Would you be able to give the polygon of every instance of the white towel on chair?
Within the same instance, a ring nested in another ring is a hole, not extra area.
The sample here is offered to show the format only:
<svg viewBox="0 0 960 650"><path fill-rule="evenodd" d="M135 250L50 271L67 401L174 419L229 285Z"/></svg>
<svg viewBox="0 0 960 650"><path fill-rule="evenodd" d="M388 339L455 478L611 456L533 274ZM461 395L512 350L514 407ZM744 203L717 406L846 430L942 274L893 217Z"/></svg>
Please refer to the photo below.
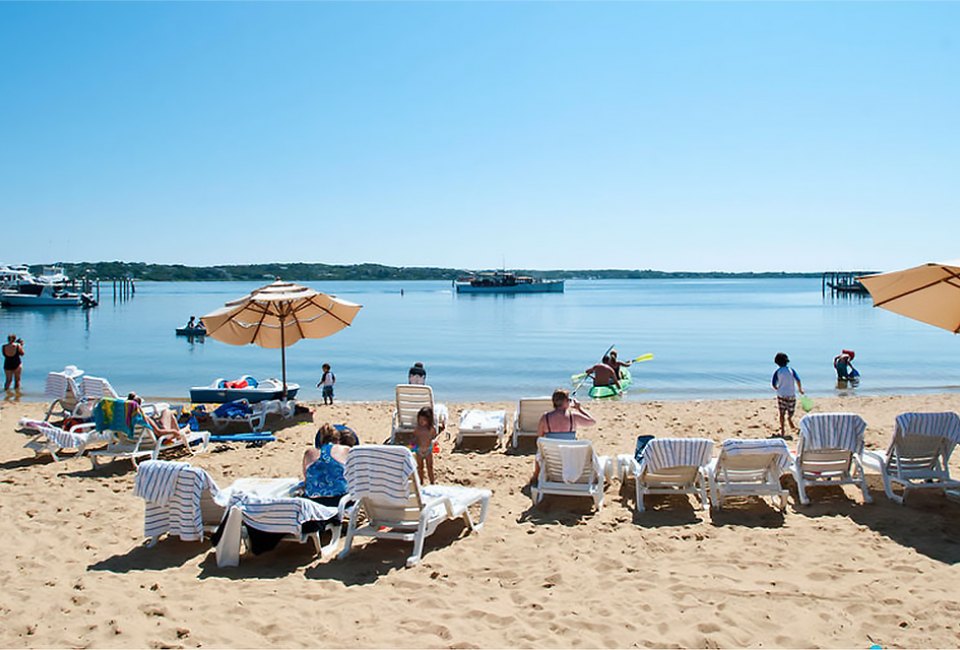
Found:
<svg viewBox="0 0 960 650"><path fill-rule="evenodd" d="M943 437L955 444L960 444L960 416L952 412L930 413L919 413L911 412L901 414L896 417L895 433L903 435L924 435L936 437Z"/></svg>
<svg viewBox="0 0 960 650"><path fill-rule="evenodd" d="M803 448L808 451L838 449L845 450L858 455L863 449L863 438L866 424L860 416L852 413L824 413L807 415L800 422L800 433L803 440Z"/></svg>
<svg viewBox="0 0 960 650"><path fill-rule="evenodd" d="M585 445L559 445L558 447L562 463L562 478L565 483L575 483L583 474L584 468L588 460L592 461L592 447Z"/></svg>
<svg viewBox="0 0 960 650"><path fill-rule="evenodd" d="M353 448L348 455L344 472L351 494L357 497L371 496L401 505L406 503L409 495L409 479L417 467L410 449L401 446L379 445L361 445Z"/></svg>

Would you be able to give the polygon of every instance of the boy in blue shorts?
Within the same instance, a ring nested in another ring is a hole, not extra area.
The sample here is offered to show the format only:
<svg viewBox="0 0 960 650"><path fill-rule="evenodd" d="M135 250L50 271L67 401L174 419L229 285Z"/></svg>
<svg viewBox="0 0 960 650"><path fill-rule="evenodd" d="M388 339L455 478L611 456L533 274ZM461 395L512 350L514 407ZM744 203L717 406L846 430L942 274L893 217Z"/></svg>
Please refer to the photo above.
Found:
<svg viewBox="0 0 960 650"><path fill-rule="evenodd" d="M335 376L331 371L331 366L325 362L322 366L323 374L316 387L321 387L323 402L324 405L333 404L334 390L334 385L336 380Z"/></svg>
<svg viewBox="0 0 960 650"><path fill-rule="evenodd" d="M774 361L778 367L772 378L772 388L777 391L777 399L779 415L780 432L779 437L785 438L784 420L786 416L791 428L796 430L797 428L793 421L796 405L796 393L804 394L800 378L796 371L789 367L789 357L784 353L780 352L775 355Z"/></svg>

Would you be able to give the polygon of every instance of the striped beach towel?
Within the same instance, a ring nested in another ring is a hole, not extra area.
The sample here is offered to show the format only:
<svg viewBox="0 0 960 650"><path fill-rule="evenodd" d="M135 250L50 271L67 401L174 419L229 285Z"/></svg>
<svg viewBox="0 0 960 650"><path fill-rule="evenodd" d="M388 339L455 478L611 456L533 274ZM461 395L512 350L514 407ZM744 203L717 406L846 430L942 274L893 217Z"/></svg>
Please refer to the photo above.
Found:
<svg viewBox="0 0 960 650"><path fill-rule="evenodd" d="M348 455L345 467L345 476L351 494L358 498L367 497L398 505L405 505L409 496L409 483L410 477L416 469L414 458L410 450L405 447L390 445L362 445L352 449Z"/></svg>
<svg viewBox="0 0 960 650"><path fill-rule="evenodd" d="M49 399L61 399L66 397L71 394L78 399L83 395L74 378L62 372L49 372L46 379L45 388L45 397Z"/></svg>
<svg viewBox="0 0 960 650"><path fill-rule="evenodd" d="M906 435L923 435L937 437L944 437L954 444L960 444L960 417L957 413L951 412L925 413L909 412L897 416L895 422L895 436Z"/></svg>
<svg viewBox="0 0 960 650"><path fill-rule="evenodd" d="M712 455L713 443L710 439L696 438L655 438L648 443L644 449L643 463L648 471L656 472L673 467L701 467L709 463Z"/></svg>
<svg viewBox="0 0 960 650"><path fill-rule="evenodd" d="M721 446L721 452L727 456L736 456L762 454L779 454L779 466L782 471L788 468L793 462L788 448L785 441L781 439L758 439L754 440L734 439L726 439Z"/></svg>
<svg viewBox="0 0 960 650"><path fill-rule="evenodd" d="M839 449L858 454L862 452L864 443L863 439L866 423L860 416L852 413L826 413L806 415L800 422L800 433L803 449L807 451L828 450Z"/></svg>
<svg viewBox="0 0 960 650"><path fill-rule="evenodd" d="M22 428L32 430L43 435L59 449L80 449L97 440L108 440L111 436L100 432L87 430L75 431L66 430L44 421L25 418L21 418L18 425Z"/></svg>
<svg viewBox="0 0 960 650"><path fill-rule="evenodd" d="M145 461L139 465L135 481L134 494L146 500L144 531L145 537L156 538L163 534L178 535L182 541L197 541L203 538L203 525L201 503L204 491L216 494L219 488L206 471L183 462Z"/></svg>
<svg viewBox="0 0 960 650"><path fill-rule="evenodd" d="M269 533L300 535L303 524L310 521L328 521L337 517L340 511L335 507L323 506L308 499L293 497L262 497L240 492L233 495L227 508L237 507L241 510L244 524L252 528Z"/></svg>

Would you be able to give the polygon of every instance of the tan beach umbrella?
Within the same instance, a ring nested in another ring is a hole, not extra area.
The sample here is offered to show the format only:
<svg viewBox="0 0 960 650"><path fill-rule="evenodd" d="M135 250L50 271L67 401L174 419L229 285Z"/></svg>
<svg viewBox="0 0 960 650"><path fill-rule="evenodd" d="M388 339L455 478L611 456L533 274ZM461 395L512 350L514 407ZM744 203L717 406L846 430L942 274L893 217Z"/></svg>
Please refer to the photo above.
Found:
<svg viewBox="0 0 960 650"><path fill-rule="evenodd" d="M944 263L930 263L908 269L858 278L874 298L874 305L913 319L945 329L954 333L960 332L960 259Z"/></svg>
<svg viewBox="0 0 960 650"><path fill-rule="evenodd" d="M266 348L281 348L281 355L284 398L286 393L285 348L304 338L318 339L329 336L350 325L362 305L347 302L303 286L278 280L273 283L255 290L243 298L228 302L225 306L200 318L208 335L217 340L234 345L254 344Z"/></svg>

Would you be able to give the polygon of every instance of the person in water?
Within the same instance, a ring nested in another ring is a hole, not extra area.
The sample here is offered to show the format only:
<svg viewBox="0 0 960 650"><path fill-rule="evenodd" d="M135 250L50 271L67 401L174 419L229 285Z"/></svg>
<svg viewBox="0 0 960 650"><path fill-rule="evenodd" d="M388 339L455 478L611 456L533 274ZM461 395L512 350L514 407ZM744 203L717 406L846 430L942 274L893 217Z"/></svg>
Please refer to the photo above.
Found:
<svg viewBox="0 0 960 650"><path fill-rule="evenodd" d="M583 408L579 401L571 397L567 390L559 388L553 392L551 399L554 409L542 415L538 423L538 437L548 436L552 434L576 434L578 426L593 426L596 422L595 418ZM539 460L535 460L534 473L530 480L531 484L538 482L540 467Z"/></svg>
<svg viewBox="0 0 960 650"><path fill-rule="evenodd" d="M609 357L608 364L614 372L615 377L619 379L623 377L621 370L623 368L631 365L633 361L620 361L618 358L616 349L612 349L607 357Z"/></svg>
<svg viewBox="0 0 960 650"><path fill-rule="evenodd" d="M194 329L196 326L196 321L195 316L191 316L188 321L186 325L187 330L188 329Z"/></svg>
<svg viewBox="0 0 960 650"><path fill-rule="evenodd" d="M601 361L585 371L585 373L593 378L594 386L614 386L618 389L620 388L618 372L613 369L610 364L610 357L605 354Z"/></svg>
<svg viewBox="0 0 960 650"><path fill-rule="evenodd" d="M847 381L856 378L859 374L853 366L852 363L856 353L852 350L843 349L840 354L834 357L833 364L837 374L838 381Z"/></svg>
<svg viewBox="0 0 960 650"><path fill-rule="evenodd" d="M19 391L21 385L22 363L22 358L25 354L22 339L17 338L16 334L10 334L7 339L7 343L3 345L2 349L4 365L5 379L5 390L10 390L11 384L14 385L15 390Z"/></svg>

